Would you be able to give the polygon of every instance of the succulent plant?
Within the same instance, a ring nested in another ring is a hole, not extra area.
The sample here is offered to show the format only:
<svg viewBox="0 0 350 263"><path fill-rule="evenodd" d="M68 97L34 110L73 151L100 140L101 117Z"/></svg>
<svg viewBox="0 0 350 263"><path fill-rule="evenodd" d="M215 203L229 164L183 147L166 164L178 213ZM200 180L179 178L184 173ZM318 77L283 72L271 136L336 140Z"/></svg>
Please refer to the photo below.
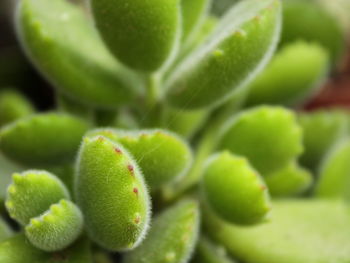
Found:
<svg viewBox="0 0 350 263"><path fill-rule="evenodd" d="M56 104L48 111L39 110L32 101L15 88L5 87L0 92L0 263L235 263L350 263L350 167L349 112L343 109L321 109L315 112L301 111L303 104L319 91L342 57L345 45L345 36L332 12L316 1L288 0L90 0L87 5L83 1L53 0L19 0L13 16L17 40L29 61L54 90ZM2 74L0 62L0 84Z"/></svg>

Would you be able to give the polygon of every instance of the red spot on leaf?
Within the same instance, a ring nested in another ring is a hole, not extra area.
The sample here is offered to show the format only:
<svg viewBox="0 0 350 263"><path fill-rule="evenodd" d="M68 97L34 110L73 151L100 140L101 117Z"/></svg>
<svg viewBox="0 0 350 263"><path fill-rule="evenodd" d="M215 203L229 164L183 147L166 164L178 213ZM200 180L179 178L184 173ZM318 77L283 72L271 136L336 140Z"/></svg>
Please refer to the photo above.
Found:
<svg viewBox="0 0 350 263"><path fill-rule="evenodd" d="M119 148L114 148L115 152L119 154L123 153L122 152Z"/></svg>
<svg viewBox="0 0 350 263"><path fill-rule="evenodd" d="M133 191L137 196L138 194L138 188L134 187L133 190Z"/></svg>

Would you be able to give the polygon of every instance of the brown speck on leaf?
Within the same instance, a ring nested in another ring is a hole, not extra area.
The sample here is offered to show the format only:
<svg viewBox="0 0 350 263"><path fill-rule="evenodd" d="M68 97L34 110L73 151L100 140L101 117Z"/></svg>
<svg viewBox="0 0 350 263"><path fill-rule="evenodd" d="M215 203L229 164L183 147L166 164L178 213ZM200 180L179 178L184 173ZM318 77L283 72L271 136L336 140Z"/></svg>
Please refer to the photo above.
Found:
<svg viewBox="0 0 350 263"><path fill-rule="evenodd" d="M138 188L134 187L133 190L133 191L137 196L138 194Z"/></svg>
<svg viewBox="0 0 350 263"><path fill-rule="evenodd" d="M123 153L122 152L121 149L117 148L114 148L115 152L119 154Z"/></svg>

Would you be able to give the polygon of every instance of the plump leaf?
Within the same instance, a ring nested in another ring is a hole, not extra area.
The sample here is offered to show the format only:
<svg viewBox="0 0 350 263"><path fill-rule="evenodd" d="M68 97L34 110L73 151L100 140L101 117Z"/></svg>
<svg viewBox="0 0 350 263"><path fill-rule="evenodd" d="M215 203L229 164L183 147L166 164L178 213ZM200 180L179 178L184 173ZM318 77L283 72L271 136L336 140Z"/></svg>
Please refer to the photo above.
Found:
<svg viewBox="0 0 350 263"><path fill-rule="evenodd" d="M0 93L0 127L4 125L31 114L34 112L34 109L30 102L19 93L14 90L2 90Z"/></svg>
<svg viewBox="0 0 350 263"><path fill-rule="evenodd" d="M185 43L192 40L195 35L201 27L209 11L209 7L211 6L211 0L190 0L192 1L185 0L181 0L182 20L182 27L183 25L182 34L182 41Z"/></svg>
<svg viewBox="0 0 350 263"><path fill-rule="evenodd" d="M26 238L23 234L20 234L15 236L0 243L0 262L3 263L92 263L92 261L90 249L90 245L87 239L83 238L78 241L73 245L65 250L58 252L54 252L48 253L34 247Z"/></svg>
<svg viewBox="0 0 350 263"><path fill-rule="evenodd" d="M134 83L126 80L135 79L135 77L130 77L112 57L106 49L88 19L80 8L64 0L24 0L20 1L16 19L19 38L29 56L41 72L58 90L84 103L102 107L115 107L131 100Z"/></svg>
<svg viewBox="0 0 350 263"><path fill-rule="evenodd" d="M37 217L31 219L29 223L25 228L25 234L29 241L36 247L45 251L56 251L64 249L73 243L78 237L81 234L83 226L83 219L79 208L71 202L66 200L61 200L60 202L50 206L49 210Z"/></svg>
<svg viewBox="0 0 350 263"><path fill-rule="evenodd" d="M344 52L345 48L345 38L338 22L328 11L322 7L315 1L293 0L285 0L283 7L283 29L281 39L281 44L282 46L290 42L302 39L308 41L320 44L329 51L332 61L336 62Z"/></svg>
<svg viewBox="0 0 350 263"><path fill-rule="evenodd" d="M309 169L316 170L319 165L321 160L324 156L337 141L346 137L349 130L349 118L344 112L337 110L321 110L309 113L303 113L299 115L299 122L303 129L303 143L305 150L300 159L301 164Z"/></svg>
<svg viewBox="0 0 350 263"><path fill-rule="evenodd" d="M280 2L277 0L250 0L244 1L233 8L219 23L216 29L206 41L179 64L167 80L165 84L167 91L167 99L173 106L184 108L201 108L216 105L235 93L256 75L261 67L265 64L270 57L275 47L278 37L280 25Z"/></svg>
<svg viewBox="0 0 350 263"><path fill-rule="evenodd" d="M265 106L261 106L243 112L226 123L222 133L219 145L219 149L226 149L236 154L247 157L254 167L263 175L273 172L285 166L291 161L301 154L303 149L302 144L302 131L296 120L296 118L293 112L280 107Z"/></svg>
<svg viewBox="0 0 350 263"><path fill-rule="evenodd" d="M189 111L178 110L172 108L167 110L165 114L165 121L164 126L178 134L186 138L192 137L199 129L204 123L207 118L208 118L209 112L205 110Z"/></svg>
<svg viewBox="0 0 350 263"><path fill-rule="evenodd" d="M248 225L258 223L264 219L270 210L270 201L266 186L261 177L248 162L245 158L235 156L228 152L222 152L211 157L205 169L202 181L202 190L206 200L214 211L222 218L232 223Z"/></svg>
<svg viewBox="0 0 350 263"><path fill-rule="evenodd" d="M31 218L39 216L43 213L53 204L63 199L69 199L69 194L67 189L57 177L47 172L43 171L30 170L19 174L12 174L13 182L8 188L8 192L6 200L6 207L11 217L22 225L28 224Z"/></svg>
<svg viewBox="0 0 350 263"><path fill-rule="evenodd" d="M188 261L193 251L197 239L199 228L199 209L197 204L192 201L183 201L169 208L156 217L152 224L152 227L144 242L137 248L126 255L125 258L124 263L162 263L166 262L177 263L183 263Z"/></svg>
<svg viewBox="0 0 350 263"><path fill-rule="evenodd" d="M191 261L191 263L234 263L235 261L228 257L226 254L225 248L223 246L213 243L212 241L205 237L201 237L197 245L196 251L194 256Z"/></svg>
<svg viewBox="0 0 350 263"><path fill-rule="evenodd" d="M317 197L328 198L337 198L341 199L350 200L350 140L348 139L339 142L330 152L326 157L323 162L320 169L318 182L315 190L315 194Z"/></svg>
<svg viewBox="0 0 350 263"><path fill-rule="evenodd" d="M31 116L27 118L21 119L7 126L0 130L0 148L5 156L21 164L31 166L58 165L66 163L72 163L79 146L82 137L89 127L87 123L80 119L70 115L55 113L44 113Z"/></svg>
<svg viewBox="0 0 350 263"><path fill-rule="evenodd" d="M11 183L12 179L11 175L16 172L20 172L24 170L24 168L17 165L5 158L1 152L0 153L0 213L3 208L4 202L6 196L7 190L8 185Z"/></svg>
<svg viewBox="0 0 350 263"><path fill-rule="evenodd" d="M89 236L93 240L103 247L115 251L131 249L137 246L143 238L148 228L150 217L150 202L148 193L143 178L142 174L136 163L125 149L121 145L102 136L98 136L92 138L86 137L81 147L77 163L77 175L75 189L77 202L82 211Z"/></svg>
<svg viewBox="0 0 350 263"><path fill-rule="evenodd" d="M350 258L350 217L349 208L342 203L323 201L305 200L275 201L271 220L267 223L252 227L241 227L228 224L208 214L203 218L207 220L206 230L210 232L210 236L215 240L225 246L228 251L236 256L240 260L247 263L299 263L303 262L312 263L330 262L345 263L349 262Z"/></svg>
<svg viewBox="0 0 350 263"><path fill-rule="evenodd" d="M1 242L6 239L8 238L12 235L12 231L5 221L0 217L0 242Z"/></svg>
<svg viewBox="0 0 350 263"><path fill-rule="evenodd" d="M310 187L313 181L312 174L307 170L301 167L294 161L285 167L270 174L264 177L266 183L268 187L270 194L275 197L291 196L296 195L302 193Z"/></svg>
<svg viewBox="0 0 350 263"><path fill-rule="evenodd" d="M92 11L96 25L102 37L109 48L112 52L121 62L134 69L145 71L154 71L158 69L175 54L178 45L180 40L181 26L181 19L180 0L151 0L147 1L141 0L128 1L122 0L90 0Z"/></svg>
<svg viewBox="0 0 350 263"><path fill-rule="evenodd" d="M188 145L176 135L167 131L158 129L152 130L129 131L125 131L113 129L102 129L89 132L90 136L98 135L102 135L114 141L122 144L133 156L140 167L145 177L147 183L151 188L153 190L182 176L187 171L192 160L192 153Z"/></svg>
<svg viewBox="0 0 350 263"><path fill-rule="evenodd" d="M326 50L317 44L309 44L305 42L299 41L284 46L276 55L267 67L253 82L249 87L250 90L247 103L248 105L269 104L277 104L294 105L303 101L315 93L321 86L322 81L325 79L328 67L328 54Z"/></svg>

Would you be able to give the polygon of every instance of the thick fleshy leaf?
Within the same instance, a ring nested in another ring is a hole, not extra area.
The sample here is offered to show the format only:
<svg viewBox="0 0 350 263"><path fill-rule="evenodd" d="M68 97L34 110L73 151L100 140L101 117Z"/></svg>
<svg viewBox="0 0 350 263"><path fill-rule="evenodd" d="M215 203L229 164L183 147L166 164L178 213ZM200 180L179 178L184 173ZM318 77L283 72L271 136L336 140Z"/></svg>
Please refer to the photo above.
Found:
<svg viewBox="0 0 350 263"><path fill-rule="evenodd" d="M183 25L182 34L182 41L185 43L192 40L195 35L201 27L209 11L209 7L211 6L211 0L181 0L182 20L182 27Z"/></svg>
<svg viewBox="0 0 350 263"><path fill-rule="evenodd" d="M0 217L0 242L1 242L6 239L8 238L12 235L12 231L5 221Z"/></svg>
<svg viewBox="0 0 350 263"><path fill-rule="evenodd" d="M302 144L302 131L296 120L296 118L293 112L282 107L260 106L243 112L226 123L222 133L219 145L219 149L225 149L229 150L233 153L247 157L254 167L264 176L277 170L282 168L301 154L303 149Z"/></svg>
<svg viewBox="0 0 350 263"><path fill-rule="evenodd" d="M87 239L83 238L78 241L73 245L65 250L58 252L54 252L48 253L34 247L31 244L23 234L20 234L15 236L0 243L0 262L3 263L92 263L92 259L91 254L90 245Z"/></svg>
<svg viewBox="0 0 350 263"><path fill-rule="evenodd" d="M312 263L330 262L345 263L349 262L350 258L350 216L349 209L345 204L341 203L325 201L303 200L291 200L289 201L280 201L273 204L274 209L272 215L271 220L267 223L252 227L241 227L228 224L213 215L206 214L204 219L207 223L205 229L210 232L210 236L215 240L225 246L228 251L244 262L249 263L299 263L303 262Z"/></svg>
<svg viewBox="0 0 350 263"><path fill-rule="evenodd" d="M177 107L193 109L214 106L228 98L236 92L255 76L266 63L275 48L278 39L280 26L280 2L277 0L249 0L244 1L233 8L228 13L219 23L216 29L207 39L202 45L180 62L166 81L165 86L167 90L167 100L173 105Z"/></svg>
<svg viewBox="0 0 350 263"><path fill-rule="evenodd" d="M310 187L313 181L312 174L307 170L301 167L294 161L285 167L270 174L264 177L266 183L268 187L270 194L275 197L291 196L301 194Z"/></svg>
<svg viewBox="0 0 350 263"><path fill-rule="evenodd" d="M133 156L140 167L143 173L147 183L151 188L153 190L165 184L178 179L187 171L192 160L192 153L187 143L173 133L163 130L158 129L152 130L125 131L114 129L101 129L89 132L89 136L100 135L104 136L114 141L122 144Z"/></svg>
<svg viewBox="0 0 350 263"><path fill-rule="evenodd" d="M317 91L321 86L322 81L325 79L328 67L328 54L326 50L317 44L309 44L305 42L299 41L288 44L283 47L276 55L267 67L253 82L249 87L250 91L247 101L247 105L270 104L277 104L294 105L303 102Z"/></svg>
<svg viewBox="0 0 350 263"><path fill-rule="evenodd" d="M88 19L80 8L64 0L24 0L20 1L16 19L19 38L29 56L44 76L60 91L86 104L102 107L115 107L128 102L132 97L134 83L126 80L134 79L117 63L106 49Z"/></svg>
<svg viewBox="0 0 350 263"><path fill-rule="evenodd" d="M137 248L126 255L125 258L124 263L165 263L163 262L180 263L187 262L191 255L198 237L199 225L199 211L198 204L192 201L183 201L169 208L156 217L152 223L152 227L144 242Z"/></svg>
<svg viewBox="0 0 350 263"><path fill-rule="evenodd" d="M150 199L143 178L142 174L136 163L125 149L121 145L102 136L97 136L92 138L86 137L82 144L77 162L77 175L75 189L77 202L83 214L86 227L90 238L103 247L114 251L127 250L136 247L142 240L148 228L150 217Z"/></svg>
<svg viewBox="0 0 350 263"><path fill-rule="evenodd" d="M317 197L328 198L335 198L344 199L350 202L350 140L348 139L339 142L330 152L326 157L323 162L320 169L318 182L315 190L315 194Z"/></svg>
<svg viewBox="0 0 350 263"><path fill-rule="evenodd" d="M201 237L197 245L196 251L194 256L190 262L193 263L232 263L236 262L227 256L226 253L225 249L223 246L213 243L212 241L205 237Z"/></svg>
<svg viewBox="0 0 350 263"><path fill-rule="evenodd" d="M313 170L317 170L321 161L331 148L334 145L340 140L347 136L349 129L349 119L346 113L339 110L320 110L313 112L300 114L299 119L300 124L303 130L303 143L305 150L300 159L301 164L306 167Z"/></svg>
<svg viewBox="0 0 350 263"><path fill-rule="evenodd" d="M14 90L2 90L0 93L0 127L4 125L31 114L34 112L34 109L30 102L19 93Z"/></svg>
<svg viewBox="0 0 350 263"><path fill-rule="evenodd" d="M31 116L27 118L21 119L7 126L0 130L0 148L4 155L10 159L24 165L31 166L58 165L66 163L73 163L83 135L87 130L90 125L78 118L66 114L52 113L45 113Z"/></svg>
<svg viewBox="0 0 350 263"><path fill-rule="evenodd" d="M344 52L345 48L345 37L337 20L325 9L315 1L295 0L284 0L283 9L283 27L281 39L281 45L298 40L304 40L320 44L329 51L332 61L336 62Z"/></svg>
<svg viewBox="0 0 350 263"><path fill-rule="evenodd" d="M53 204L63 199L69 199L69 194L67 189L57 177L47 172L43 171L30 170L22 173L13 175L13 182L8 188L8 192L6 200L6 207L11 217L22 225L28 224L31 218L39 216L43 213Z"/></svg>
<svg viewBox="0 0 350 263"><path fill-rule="evenodd" d="M148 0L150 1L138 0L129 1L121 0L90 0L92 11L95 21L96 26L105 42L111 51L121 62L134 69L145 71L155 71L158 69L175 54L181 35L181 6L180 0Z"/></svg>
<svg viewBox="0 0 350 263"><path fill-rule="evenodd" d="M82 231L83 225L83 220L82 215L78 207L71 202L66 200L61 200L60 202L50 206L49 210L37 217L31 219L29 223L25 228L25 234L29 241L36 247L45 251L56 251L64 249L70 245L78 238Z"/></svg>
<svg viewBox="0 0 350 263"><path fill-rule="evenodd" d="M266 185L259 174L254 169L245 158L235 156L228 152L225 152L214 155L209 161L204 172L201 187L206 200L214 211L222 218L232 223L247 225L258 223L264 220L271 207Z"/></svg>

